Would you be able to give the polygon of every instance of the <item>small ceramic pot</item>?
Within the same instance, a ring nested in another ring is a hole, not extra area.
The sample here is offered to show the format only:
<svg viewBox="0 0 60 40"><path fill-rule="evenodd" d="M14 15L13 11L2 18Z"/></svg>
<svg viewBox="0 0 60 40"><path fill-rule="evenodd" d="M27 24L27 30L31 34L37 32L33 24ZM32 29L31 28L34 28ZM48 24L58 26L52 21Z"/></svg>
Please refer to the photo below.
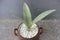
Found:
<svg viewBox="0 0 60 40"><path fill-rule="evenodd" d="M41 37L40 36L43 32L43 28L41 26L40 28L38 24L37 27L38 25L38 32L36 36L32 38L24 38L20 35L18 29L19 31L19 28L20 24L17 29L16 27L14 30L15 37L16 35L19 39L20 40L37 40Z"/></svg>

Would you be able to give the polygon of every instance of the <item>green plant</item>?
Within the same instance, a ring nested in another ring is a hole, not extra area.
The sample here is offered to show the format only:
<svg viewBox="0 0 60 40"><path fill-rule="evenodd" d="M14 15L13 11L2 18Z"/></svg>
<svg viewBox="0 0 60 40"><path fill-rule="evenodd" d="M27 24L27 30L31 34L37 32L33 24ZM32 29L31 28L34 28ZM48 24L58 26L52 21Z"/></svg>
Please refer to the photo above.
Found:
<svg viewBox="0 0 60 40"><path fill-rule="evenodd" d="M34 23L35 23L41 20L48 15L57 10L54 9L52 10L48 10L44 12L43 12L40 14L33 20L32 19L31 13L29 8L27 4L25 3L24 2L23 10L24 22L25 24L28 28L29 30L30 28L33 24Z"/></svg>

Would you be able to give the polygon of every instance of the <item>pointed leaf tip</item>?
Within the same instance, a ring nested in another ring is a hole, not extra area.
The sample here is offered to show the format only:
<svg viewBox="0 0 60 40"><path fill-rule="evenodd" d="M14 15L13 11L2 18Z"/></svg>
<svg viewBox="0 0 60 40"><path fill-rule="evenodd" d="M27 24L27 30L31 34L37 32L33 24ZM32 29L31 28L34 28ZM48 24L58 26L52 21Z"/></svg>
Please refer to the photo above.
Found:
<svg viewBox="0 0 60 40"><path fill-rule="evenodd" d="M24 3L23 11L24 21L25 24L29 29L32 24L32 22L31 13L29 7L27 4L28 3Z"/></svg>
<svg viewBox="0 0 60 40"><path fill-rule="evenodd" d="M45 17L52 13L53 12L57 10L54 9L52 10L48 10L43 12L36 17L33 21L33 23L35 23L41 20Z"/></svg>

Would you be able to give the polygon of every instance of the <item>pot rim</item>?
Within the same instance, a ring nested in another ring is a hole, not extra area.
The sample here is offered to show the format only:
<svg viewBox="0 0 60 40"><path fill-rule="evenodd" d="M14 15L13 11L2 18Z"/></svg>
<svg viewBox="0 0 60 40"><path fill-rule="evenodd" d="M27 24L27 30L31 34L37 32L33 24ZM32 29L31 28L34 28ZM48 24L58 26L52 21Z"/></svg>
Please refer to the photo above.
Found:
<svg viewBox="0 0 60 40"><path fill-rule="evenodd" d="M23 38L24 38L26 37L22 37L20 34L20 29L19 29L21 26L20 25L22 24L24 23L21 23L19 26L18 24L18 30L19 35ZM34 37L28 38L26 39L30 39L35 37L39 32L39 28L38 27L38 32L37 33ZM36 23L36 25L37 25L37 24Z"/></svg>
<svg viewBox="0 0 60 40"><path fill-rule="evenodd" d="M23 37L21 36L19 32L20 31L19 28L21 24L22 24L24 23L20 23L18 26L17 30L19 35L17 35L23 38L25 37ZM32 38L33 38L38 35L40 30L39 29L38 25L36 24L38 28L38 33L33 37ZM31 39L31 38L24 38L26 39ZM39 33L42 34L44 32ZM42 28L42 30L43 30L43 29Z"/></svg>

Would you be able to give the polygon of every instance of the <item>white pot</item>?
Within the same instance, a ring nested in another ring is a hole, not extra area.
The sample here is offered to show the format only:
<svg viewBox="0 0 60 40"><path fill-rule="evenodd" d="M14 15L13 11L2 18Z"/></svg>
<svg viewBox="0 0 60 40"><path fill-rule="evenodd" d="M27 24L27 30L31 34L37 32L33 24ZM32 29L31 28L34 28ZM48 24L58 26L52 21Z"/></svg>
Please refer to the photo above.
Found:
<svg viewBox="0 0 60 40"><path fill-rule="evenodd" d="M19 37L19 40L38 40L40 35L42 34L43 30L43 28L41 27L39 27L35 24L32 25L29 31L27 27L23 22L20 26L19 24L19 27L14 29L14 34Z"/></svg>

